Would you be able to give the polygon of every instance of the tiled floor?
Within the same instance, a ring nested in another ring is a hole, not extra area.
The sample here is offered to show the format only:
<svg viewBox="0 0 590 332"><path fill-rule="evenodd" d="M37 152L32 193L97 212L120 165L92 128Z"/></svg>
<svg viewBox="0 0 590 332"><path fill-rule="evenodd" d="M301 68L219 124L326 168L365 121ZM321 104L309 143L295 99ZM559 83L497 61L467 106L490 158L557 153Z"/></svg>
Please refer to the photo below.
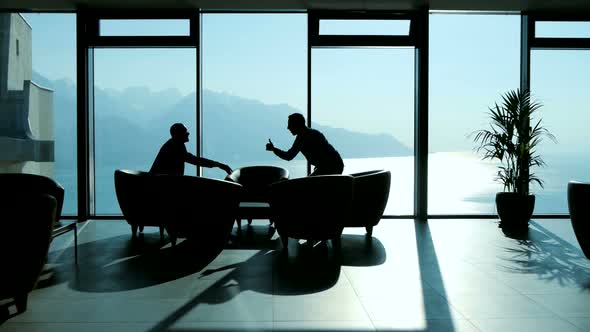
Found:
<svg viewBox="0 0 590 332"><path fill-rule="evenodd" d="M435 220L425 224L409 220L384 220L375 228L373 240L367 243L363 229L346 229L342 241L342 256L335 255L330 243L313 247L290 240L288 255L282 254L280 241L265 221L257 221L238 235L235 228L230 244L218 255L214 256L184 242L174 249L168 244L160 245L156 228L147 228L143 240L131 241L129 226L123 221L91 221L81 227L79 239L79 264L75 267L70 237L65 236L52 244L47 273L30 295L28 312L13 317L0 326L0 331L321 331L561 331L590 331L590 261L583 256L568 220L531 220L528 239L516 239L505 236L493 220Z"/></svg>

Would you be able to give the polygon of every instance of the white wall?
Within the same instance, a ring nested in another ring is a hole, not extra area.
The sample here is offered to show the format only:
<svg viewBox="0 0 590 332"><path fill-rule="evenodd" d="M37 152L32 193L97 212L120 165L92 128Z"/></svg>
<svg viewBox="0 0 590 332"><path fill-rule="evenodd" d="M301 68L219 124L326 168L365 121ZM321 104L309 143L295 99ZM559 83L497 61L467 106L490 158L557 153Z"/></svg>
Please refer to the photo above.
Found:
<svg viewBox="0 0 590 332"><path fill-rule="evenodd" d="M34 138L40 140L54 140L53 127L53 91L50 89L42 87L30 81L29 110L29 120L30 128Z"/></svg>
<svg viewBox="0 0 590 332"><path fill-rule="evenodd" d="M14 92L9 95L4 90L0 95L0 111L16 114L29 110L28 122L31 132L30 139L22 138L1 137L6 154L0 161L0 173L28 173L44 175L50 177L54 177L53 91L39 86L31 82L32 76L32 29L20 14L10 14L9 32L2 31L2 36L8 36L9 42L8 47L1 50L4 54L1 55L0 59L8 59L8 66L6 71L0 71L4 77L0 77L6 84L7 91L20 91L20 93ZM24 131L27 123L21 123L17 126ZM12 119L5 119L9 125Z"/></svg>
<svg viewBox="0 0 590 332"><path fill-rule="evenodd" d="M7 84L8 90L23 90L23 81L32 79L32 29L20 14L11 14L10 33L10 37L8 53L8 71ZM18 55L17 52L17 41L18 43Z"/></svg>
<svg viewBox="0 0 590 332"><path fill-rule="evenodd" d="M41 87L29 81L24 82L30 84L29 105L29 122L32 135L35 140L54 141L53 127L53 91L49 89ZM35 162L31 161L27 162L23 170L24 173L31 173L38 174L53 178L54 174L54 145L45 144L40 146L31 159L38 160L43 160L46 162Z"/></svg>

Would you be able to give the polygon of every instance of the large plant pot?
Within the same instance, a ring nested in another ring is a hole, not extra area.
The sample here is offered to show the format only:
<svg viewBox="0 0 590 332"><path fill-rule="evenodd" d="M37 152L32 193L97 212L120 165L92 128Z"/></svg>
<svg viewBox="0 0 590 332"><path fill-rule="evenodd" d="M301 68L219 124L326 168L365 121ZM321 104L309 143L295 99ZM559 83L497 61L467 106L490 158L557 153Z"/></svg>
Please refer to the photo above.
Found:
<svg viewBox="0 0 590 332"><path fill-rule="evenodd" d="M568 182L568 205L572 226L577 239L586 257L590 259L590 183L585 183L573 181Z"/></svg>
<svg viewBox="0 0 590 332"><path fill-rule="evenodd" d="M525 195L511 192L501 192L496 194L496 203L497 211L501 221L500 225L502 228L512 230L524 230L528 229L528 223L533 213L535 201L535 196L529 194Z"/></svg>

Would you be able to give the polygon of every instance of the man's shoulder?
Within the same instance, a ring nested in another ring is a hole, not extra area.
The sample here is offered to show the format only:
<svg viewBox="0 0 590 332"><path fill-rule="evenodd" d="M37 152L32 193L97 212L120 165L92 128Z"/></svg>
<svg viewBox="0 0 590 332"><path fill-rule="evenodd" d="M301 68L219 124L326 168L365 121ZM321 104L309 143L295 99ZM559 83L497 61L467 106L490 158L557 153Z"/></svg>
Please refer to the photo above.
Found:
<svg viewBox="0 0 590 332"><path fill-rule="evenodd" d="M297 136L313 136L321 133L319 130L312 128L307 127Z"/></svg>
<svg viewBox="0 0 590 332"><path fill-rule="evenodd" d="M171 139L170 139L164 143L161 149L162 150L177 150L186 151L186 145L185 147L184 143L178 142Z"/></svg>
<svg viewBox="0 0 590 332"><path fill-rule="evenodd" d="M308 133L310 137L319 138L323 138L325 137L323 133L317 129L311 128L310 127Z"/></svg>

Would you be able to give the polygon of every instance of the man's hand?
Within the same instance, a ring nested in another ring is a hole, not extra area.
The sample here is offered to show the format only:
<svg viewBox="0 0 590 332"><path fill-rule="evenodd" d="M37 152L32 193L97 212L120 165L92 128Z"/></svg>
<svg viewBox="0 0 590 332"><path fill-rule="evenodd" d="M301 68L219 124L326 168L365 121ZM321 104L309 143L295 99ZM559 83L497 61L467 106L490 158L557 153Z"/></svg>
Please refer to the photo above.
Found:
<svg viewBox="0 0 590 332"><path fill-rule="evenodd" d="M219 163L217 167L223 170L228 174L231 174L232 170L228 165L221 163Z"/></svg>
<svg viewBox="0 0 590 332"><path fill-rule="evenodd" d="M269 142L266 145L266 150L269 151L273 151L274 147L274 146L270 139L269 138Z"/></svg>

